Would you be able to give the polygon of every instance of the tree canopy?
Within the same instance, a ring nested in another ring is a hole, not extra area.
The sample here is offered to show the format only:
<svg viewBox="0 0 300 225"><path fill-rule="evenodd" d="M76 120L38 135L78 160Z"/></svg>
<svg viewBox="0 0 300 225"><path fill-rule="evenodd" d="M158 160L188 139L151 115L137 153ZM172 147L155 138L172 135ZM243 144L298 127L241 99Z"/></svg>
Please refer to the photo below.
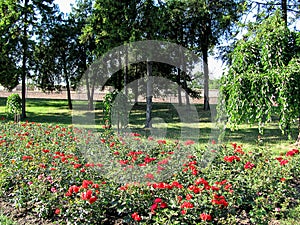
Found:
<svg viewBox="0 0 300 225"><path fill-rule="evenodd" d="M283 133L290 134L291 130L291 126L300 116L300 33L291 31L287 26L280 11L275 11L277 12L259 24L253 23L248 24L248 31L241 40L236 43L233 51L230 55L230 65L228 73L222 77L221 93L223 97L224 108L228 116L228 122L234 127L239 124L246 122L253 124L258 123L261 134L263 131L263 126L272 120L275 114L279 119L279 126Z"/></svg>

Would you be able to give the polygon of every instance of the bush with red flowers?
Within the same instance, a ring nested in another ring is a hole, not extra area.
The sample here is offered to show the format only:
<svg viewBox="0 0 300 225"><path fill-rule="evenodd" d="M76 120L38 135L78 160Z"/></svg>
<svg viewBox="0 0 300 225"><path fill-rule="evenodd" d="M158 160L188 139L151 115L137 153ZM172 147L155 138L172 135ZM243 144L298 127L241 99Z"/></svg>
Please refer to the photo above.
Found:
<svg viewBox="0 0 300 225"><path fill-rule="evenodd" d="M123 136L115 135L108 130L101 134L58 125L31 123L8 123L4 121L0 126L0 196L16 207L30 209L39 217L47 218L62 224L108 224L120 218L126 224L237 224L242 221L251 224L268 224L269 221L287 217L290 209L299 204L299 194L297 190L300 174L299 163L300 155L298 149L293 149L277 156L262 148L251 152L234 143L230 146L218 146L214 141L208 149L201 149L191 140L182 142L143 137L136 133ZM207 163L207 154L211 160Z"/></svg>

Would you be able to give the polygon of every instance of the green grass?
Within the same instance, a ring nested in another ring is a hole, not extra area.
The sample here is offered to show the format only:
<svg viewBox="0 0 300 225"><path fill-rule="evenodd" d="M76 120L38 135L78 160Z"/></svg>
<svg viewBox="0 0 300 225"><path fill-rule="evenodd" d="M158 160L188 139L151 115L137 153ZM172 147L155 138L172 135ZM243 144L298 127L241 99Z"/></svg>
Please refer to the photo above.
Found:
<svg viewBox="0 0 300 225"><path fill-rule="evenodd" d="M152 117L154 122L152 129L144 129L146 105L145 103L134 104L130 112L129 125L131 131L140 133L147 136L150 135L162 136L162 138L177 139L181 139L181 130L184 129L192 140L199 130L200 135L198 138L200 145L204 145L208 143L210 139L214 139L217 137L211 133L214 125L211 121L211 117L210 112L202 110L203 105L196 105L197 112L199 116L197 123L181 123L179 116L176 110L176 106L169 103L153 103ZM260 141L258 141L258 131L257 126L251 126L247 124L240 125L238 130L232 131L226 128L224 135L224 143L229 143L236 142L250 149L258 146L263 146L277 154L291 148L291 145L297 137L297 125L293 125L293 131L292 140L288 140L286 136L281 133L276 122L274 122L267 125ZM68 109L68 105L66 100L43 99L27 99L27 121L31 122L61 124L67 125L72 124L72 111ZM103 121L102 102L97 102L96 106L95 117L96 124L99 124L98 128L102 129ZM5 111L6 98L0 98L0 117L6 115ZM85 102L79 102L77 101L72 103L76 108L85 106Z"/></svg>
<svg viewBox="0 0 300 225"><path fill-rule="evenodd" d="M0 224L3 225L17 225L17 223L16 223L9 218L4 215L1 214L1 211L0 213Z"/></svg>

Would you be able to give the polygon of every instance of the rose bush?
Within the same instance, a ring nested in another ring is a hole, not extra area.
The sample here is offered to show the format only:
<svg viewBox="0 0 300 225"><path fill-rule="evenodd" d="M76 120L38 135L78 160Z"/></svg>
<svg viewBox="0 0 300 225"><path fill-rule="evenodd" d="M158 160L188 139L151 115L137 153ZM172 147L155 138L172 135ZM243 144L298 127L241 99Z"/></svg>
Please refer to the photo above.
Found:
<svg viewBox="0 0 300 225"><path fill-rule="evenodd" d="M182 143L178 141L160 140L151 137L145 138L135 133L120 137L108 130L100 134L90 131L76 129L71 126L66 127L57 125L32 123L12 123L3 121L0 128L0 196L15 205L36 212L39 217L49 218L63 224L108 224L119 218L126 224L235 224L243 222L254 224L268 224L269 220L287 217L289 210L299 204L299 193L295 185L300 174L299 165L299 149L292 149L277 156L265 149L260 148L250 151L236 144L220 146L214 142L206 149L201 149L191 140ZM213 160L203 165L208 150ZM184 154L177 154L180 150Z"/></svg>

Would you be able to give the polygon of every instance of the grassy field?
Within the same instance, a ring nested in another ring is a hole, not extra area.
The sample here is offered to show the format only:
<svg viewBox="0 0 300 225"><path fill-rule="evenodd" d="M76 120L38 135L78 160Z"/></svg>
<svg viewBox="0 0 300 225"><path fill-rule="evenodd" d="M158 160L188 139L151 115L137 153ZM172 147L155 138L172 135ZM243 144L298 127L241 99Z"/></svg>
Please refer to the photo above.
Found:
<svg viewBox="0 0 300 225"><path fill-rule="evenodd" d="M210 112L203 110L201 104L196 105L197 112L199 116L199 122L195 123L181 123L175 107L169 103L154 103L153 107L152 116L154 123L153 127L150 131L144 128L146 106L145 103L140 103L133 106L130 112L129 123L129 127L132 131L140 133L143 135L152 135L150 134L160 135L165 138L176 139L180 138L182 127L185 127L191 137L199 131L200 135L199 139L199 144L204 145L211 139L215 139L217 135L212 135L212 129L215 125L211 121L211 117ZM238 130L232 131L227 128L223 133L224 137L223 142L226 143L236 142L248 148L254 148L258 145L267 147L276 154L289 149L297 136L297 128L296 123L293 130L292 140L288 140L286 136L282 134L277 125L276 120L272 123L267 125L264 131L264 135L258 140L259 133L258 132L257 126L251 126L247 124L241 125ZM67 125L72 124L72 111L68 109L67 102L66 100L47 99L27 99L27 119L29 122L48 123ZM101 130L103 123L102 102L97 102L95 115L98 126ZM6 116L5 103L6 105L6 98L0 98L0 117Z"/></svg>

